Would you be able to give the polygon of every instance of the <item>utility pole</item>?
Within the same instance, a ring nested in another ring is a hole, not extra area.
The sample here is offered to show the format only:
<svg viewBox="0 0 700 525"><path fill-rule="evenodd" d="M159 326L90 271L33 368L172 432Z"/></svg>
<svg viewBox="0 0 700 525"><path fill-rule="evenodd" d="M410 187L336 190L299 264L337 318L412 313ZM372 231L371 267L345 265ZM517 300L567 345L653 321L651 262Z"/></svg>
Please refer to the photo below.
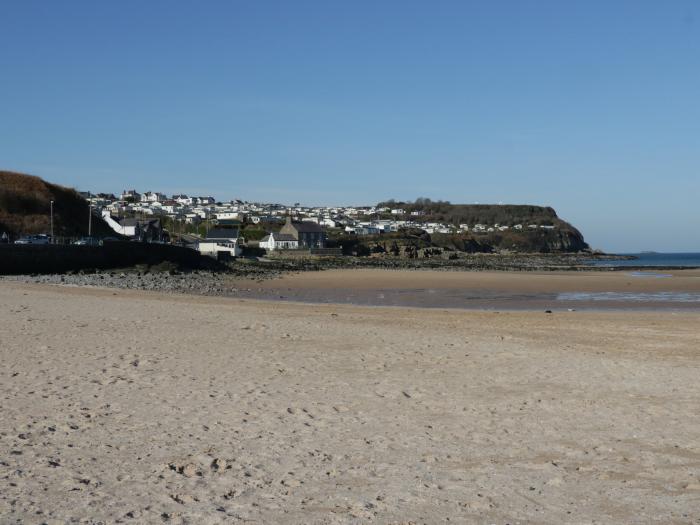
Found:
<svg viewBox="0 0 700 525"><path fill-rule="evenodd" d="M55 243L54 242L54 225L53 214L54 200L50 200L50 226L51 244Z"/></svg>
<svg viewBox="0 0 700 525"><path fill-rule="evenodd" d="M92 213L92 205L93 204L89 203L89 212L88 231L88 237L91 237L91 233Z"/></svg>

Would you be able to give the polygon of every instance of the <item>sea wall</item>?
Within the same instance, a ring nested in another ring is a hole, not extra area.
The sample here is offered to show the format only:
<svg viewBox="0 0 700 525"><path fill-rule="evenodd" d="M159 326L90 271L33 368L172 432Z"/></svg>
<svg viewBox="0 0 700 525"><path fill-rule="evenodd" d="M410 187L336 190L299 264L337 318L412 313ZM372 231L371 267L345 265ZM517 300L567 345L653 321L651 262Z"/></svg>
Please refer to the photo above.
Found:
<svg viewBox="0 0 700 525"><path fill-rule="evenodd" d="M157 265L167 261L185 269L212 269L219 265L215 260L200 255L196 250L172 245L129 242L108 242L104 246L22 245L0 245L0 274L10 275L15 274L43 274L95 269L101 270L130 267L136 265Z"/></svg>

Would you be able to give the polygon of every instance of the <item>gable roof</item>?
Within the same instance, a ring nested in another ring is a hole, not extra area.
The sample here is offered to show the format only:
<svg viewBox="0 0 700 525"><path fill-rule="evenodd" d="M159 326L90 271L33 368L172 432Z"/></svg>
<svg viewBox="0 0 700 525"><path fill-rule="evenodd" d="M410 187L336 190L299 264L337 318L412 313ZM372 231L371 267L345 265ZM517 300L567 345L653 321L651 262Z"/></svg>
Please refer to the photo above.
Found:
<svg viewBox="0 0 700 525"><path fill-rule="evenodd" d="M297 240L293 235L289 234L277 233L273 233L272 235L275 241L297 241Z"/></svg>
<svg viewBox="0 0 700 525"><path fill-rule="evenodd" d="M220 219L216 218L216 224L220 226L239 226L242 224L240 220L234 219Z"/></svg>
<svg viewBox="0 0 700 525"><path fill-rule="evenodd" d="M308 221L292 221L291 225L295 228L297 232L302 233L319 233L323 231L321 226L316 223Z"/></svg>
<svg viewBox="0 0 700 525"><path fill-rule="evenodd" d="M213 229L208 232L205 239L237 239L239 236L239 232L237 228L219 228L217 229Z"/></svg>
<svg viewBox="0 0 700 525"><path fill-rule="evenodd" d="M148 219L128 218L124 218L119 221L120 225L125 226L134 226L139 225L142 227L146 227L151 226L156 227L160 227L160 219Z"/></svg>

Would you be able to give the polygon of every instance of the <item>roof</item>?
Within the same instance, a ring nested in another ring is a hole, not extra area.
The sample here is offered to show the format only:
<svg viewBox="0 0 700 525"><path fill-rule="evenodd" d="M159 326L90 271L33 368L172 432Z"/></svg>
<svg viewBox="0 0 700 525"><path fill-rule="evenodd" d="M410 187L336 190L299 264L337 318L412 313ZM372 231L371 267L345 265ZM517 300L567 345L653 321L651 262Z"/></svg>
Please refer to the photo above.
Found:
<svg viewBox="0 0 700 525"><path fill-rule="evenodd" d="M205 239L237 239L239 236L239 232L237 228L219 228L217 229L213 229L208 232Z"/></svg>
<svg viewBox="0 0 700 525"><path fill-rule="evenodd" d="M319 233L323 231L321 226L316 223L308 221L293 221L291 224L298 232L303 233Z"/></svg>
<svg viewBox="0 0 700 525"><path fill-rule="evenodd" d="M160 219L149 219L127 218L123 218L119 222L121 226L134 226L139 225L143 227L151 225L159 226Z"/></svg>
<svg viewBox="0 0 700 525"><path fill-rule="evenodd" d="M274 239L276 241L297 241L297 240L292 234L273 233Z"/></svg>

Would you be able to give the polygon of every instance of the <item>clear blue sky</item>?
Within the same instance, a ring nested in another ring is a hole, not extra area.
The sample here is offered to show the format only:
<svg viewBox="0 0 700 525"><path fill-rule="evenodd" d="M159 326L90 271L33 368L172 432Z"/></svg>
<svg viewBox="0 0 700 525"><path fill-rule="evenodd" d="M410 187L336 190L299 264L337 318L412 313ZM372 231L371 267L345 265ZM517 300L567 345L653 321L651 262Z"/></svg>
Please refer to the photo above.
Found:
<svg viewBox="0 0 700 525"><path fill-rule="evenodd" d="M691 0L381 1L117 1L113 2L4 0L0 5L0 168L28 172L81 189L116 192L128 187L269 201L340 204L370 204L386 198L411 199L422 196L459 202L546 203L581 229L592 246L610 250L700 250L700 3Z"/></svg>

